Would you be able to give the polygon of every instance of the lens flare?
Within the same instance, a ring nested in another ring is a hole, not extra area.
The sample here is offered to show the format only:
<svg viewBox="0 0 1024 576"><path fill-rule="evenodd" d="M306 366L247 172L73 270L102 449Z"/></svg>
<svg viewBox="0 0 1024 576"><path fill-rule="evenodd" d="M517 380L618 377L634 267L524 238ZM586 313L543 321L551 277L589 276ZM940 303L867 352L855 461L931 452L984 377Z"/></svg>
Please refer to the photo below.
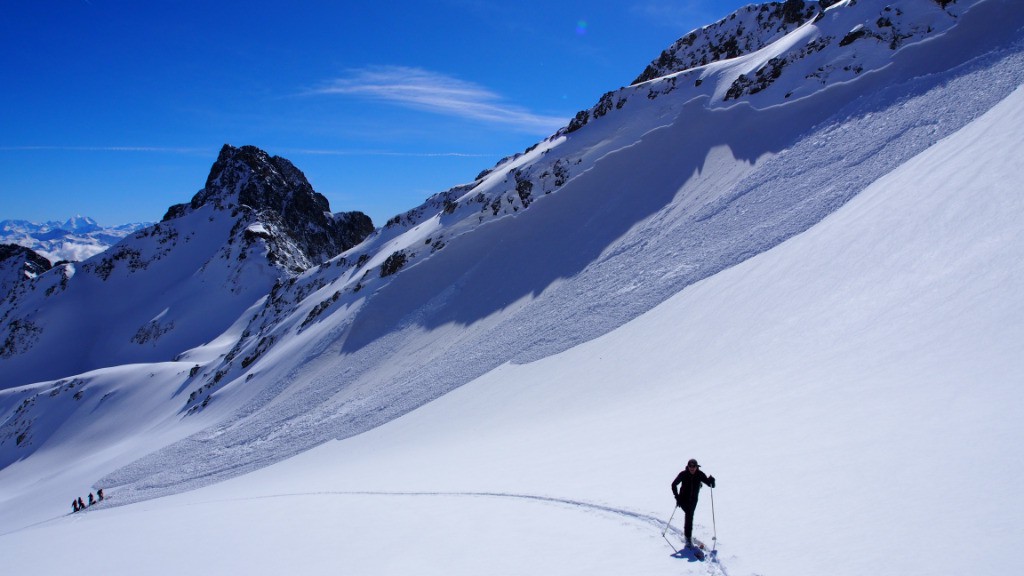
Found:
<svg viewBox="0 0 1024 576"><path fill-rule="evenodd" d="M578 20L576 27L576 31L577 35L585 35L587 32L588 23L583 20Z"/></svg>

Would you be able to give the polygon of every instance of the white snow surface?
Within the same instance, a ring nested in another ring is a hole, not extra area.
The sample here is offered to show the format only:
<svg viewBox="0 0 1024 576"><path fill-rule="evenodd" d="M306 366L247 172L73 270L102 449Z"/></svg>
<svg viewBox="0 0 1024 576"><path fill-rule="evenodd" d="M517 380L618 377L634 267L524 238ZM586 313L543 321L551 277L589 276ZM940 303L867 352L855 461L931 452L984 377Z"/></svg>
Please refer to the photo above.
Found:
<svg viewBox="0 0 1024 576"><path fill-rule="evenodd" d="M508 185L512 168L537 172L556 157L581 160L568 183L525 209L473 228L462 209L383 231L344 258L367 254L366 267L444 234L448 245L385 279L335 264L303 275L293 288L306 296L265 325L277 342L244 369L223 361L275 297L256 302L223 335L169 362L103 368L81 376L0 390L0 552L11 574L338 574L1003 574L1016 572L1024 504L1015 484L1024 471L1019 413L1024 405L1024 193L1024 22L1015 1L984 0L943 33L895 52L888 66L813 94L759 108L755 99L724 108L706 94L689 99L670 94L627 104L632 122L595 121L576 133L550 140L485 178L480 187ZM661 537L673 504L668 483L691 456L719 481L701 492L695 534L718 551L713 564L677 553L682 517ZM196 380L221 368L227 374L204 409L185 415ZM71 515L69 499L101 486L111 500ZM23 432L28 450L10 445Z"/></svg>

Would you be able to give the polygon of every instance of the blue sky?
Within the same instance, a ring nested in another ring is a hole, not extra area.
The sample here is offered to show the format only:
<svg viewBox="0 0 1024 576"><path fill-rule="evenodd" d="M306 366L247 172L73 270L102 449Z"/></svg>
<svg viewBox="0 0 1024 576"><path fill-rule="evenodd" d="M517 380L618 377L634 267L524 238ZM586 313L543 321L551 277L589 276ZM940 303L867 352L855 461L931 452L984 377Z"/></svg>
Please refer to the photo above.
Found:
<svg viewBox="0 0 1024 576"><path fill-rule="evenodd" d="M440 0L433 2L224 1L2 0L0 4L0 219L50 220L88 214L104 225L159 220L170 205L187 201L201 188L222 144L251 144L291 160L330 201L333 211L362 210L377 224L422 202L429 195L474 179L478 172L552 134L579 110L591 107L604 92L629 84L659 52L690 30L714 21L750 2L727 0L545 2L531 1Z"/></svg>

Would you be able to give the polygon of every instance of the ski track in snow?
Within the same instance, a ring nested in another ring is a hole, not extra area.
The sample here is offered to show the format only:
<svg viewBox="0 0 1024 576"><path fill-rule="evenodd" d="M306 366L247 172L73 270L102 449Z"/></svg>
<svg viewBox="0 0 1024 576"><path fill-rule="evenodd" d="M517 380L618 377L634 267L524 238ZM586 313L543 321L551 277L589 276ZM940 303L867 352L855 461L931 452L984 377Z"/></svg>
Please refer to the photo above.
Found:
<svg viewBox="0 0 1024 576"><path fill-rule="evenodd" d="M440 497L463 498L492 498L519 501L530 501L563 506L574 509L607 514L614 517L670 534L682 542L684 535L682 530L670 524L666 527L666 521L653 515L627 509L573 499L531 494L520 494L504 492L446 492L442 491L430 492L338 491L309 491L272 494L198 502L189 505L198 506L221 502L239 502L286 498L328 496L336 497L357 496L388 497ZM709 558L706 562L708 574L729 575L718 557L717 543L707 553ZM674 551L673 557L686 558L671 540L663 536ZM694 527L699 529L702 525L695 522Z"/></svg>
<svg viewBox="0 0 1024 576"><path fill-rule="evenodd" d="M418 498L488 498L515 501L535 502L589 512L603 514L649 529L657 530L673 551L672 557L706 564L706 574L728 576L728 572L719 557L716 543L706 551L707 559L701 562L671 541L668 536L672 536L682 543L684 535L681 529L661 518L638 511L574 499L533 494L522 494L506 492L438 491L328 491L291 492L192 502L184 505L191 507L230 502L247 502L263 500L311 497L356 497L363 496L389 498L409 497ZM0 533L0 537L28 530L63 520L73 522L81 521L88 515L131 504L123 501L111 501L107 499L102 507L97 505L80 512L63 514L12 530ZM669 519L682 521L676 508ZM700 523L695 522L694 526L697 531L705 527Z"/></svg>

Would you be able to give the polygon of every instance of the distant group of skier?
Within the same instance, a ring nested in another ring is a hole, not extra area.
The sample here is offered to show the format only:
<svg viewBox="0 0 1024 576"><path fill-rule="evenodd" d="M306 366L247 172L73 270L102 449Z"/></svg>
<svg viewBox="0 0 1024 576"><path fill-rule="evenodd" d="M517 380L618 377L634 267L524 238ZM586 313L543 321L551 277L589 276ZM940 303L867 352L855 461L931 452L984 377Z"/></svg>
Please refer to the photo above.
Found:
<svg viewBox="0 0 1024 576"><path fill-rule="evenodd" d="M86 509L86 508L104 500L105 498L103 489L99 489L95 495L90 492L88 495L88 504L85 503L81 497L72 500L73 512L78 512Z"/></svg>

